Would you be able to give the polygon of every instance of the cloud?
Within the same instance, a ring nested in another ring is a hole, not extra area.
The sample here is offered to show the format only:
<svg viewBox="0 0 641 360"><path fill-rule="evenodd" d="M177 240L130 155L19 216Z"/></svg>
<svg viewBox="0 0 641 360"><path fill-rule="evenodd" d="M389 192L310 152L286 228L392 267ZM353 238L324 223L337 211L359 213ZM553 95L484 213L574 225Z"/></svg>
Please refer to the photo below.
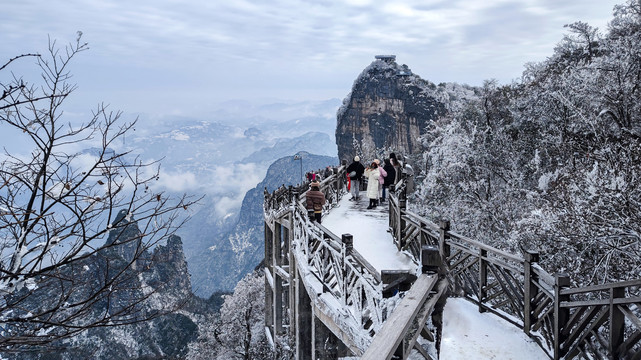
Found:
<svg viewBox="0 0 641 360"><path fill-rule="evenodd" d="M435 82L454 81L479 85L483 80L491 78L507 81L519 76L525 62L543 60L562 37L564 24L582 20L602 28L611 17L612 6L622 1L577 2L572 0L450 0L395 0L381 3L368 0L338 1L275 0L270 2L193 0L188 3L167 0L127 2L123 0L88 2L77 0L56 0L46 1L25 0L6 3L0 16L0 30L6 59L20 52L42 49L48 34L64 43L75 36L77 30L83 31L92 48L82 66L88 68L78 76L82 89L99 93L92 98L104 97L118 109L170 113L206 112L206 103L214 99L274 97L316 99L345 96L354 78L380 53L396 54L399 62L406 63L419 75Z"/></svg>
<svg viewBox="0 0 641 360"><path fill-rule="evenodd" d="M198 190L200 187L199 182L195 174L190 172L171 172L161 170L158 180L153 186L156 187L164 188L170 191L177 192L192 192Z"/></svg>
<svg viewBox="0 0 641 360"><path fill-rule="evenodd" d="M215 199L214 204L214 209L217 215L221 217L234 212L238 212L241 206L246 192L255 187L265 177L266 169L261 169L255 163L237 164L226 164L216 167L212 172L212 176L208 178L208 183L203 189Z"/></svg>
<svg viewBox="0 0 641 360"><path fill-rule="evenodd" d="M259 169L257 165L253 163L242 164L237 163L233 164L226 164L215 167L212 172L210 192L220 194L241 193L243 194L250 189L255 187L264 177L267 169Z"/></svg>

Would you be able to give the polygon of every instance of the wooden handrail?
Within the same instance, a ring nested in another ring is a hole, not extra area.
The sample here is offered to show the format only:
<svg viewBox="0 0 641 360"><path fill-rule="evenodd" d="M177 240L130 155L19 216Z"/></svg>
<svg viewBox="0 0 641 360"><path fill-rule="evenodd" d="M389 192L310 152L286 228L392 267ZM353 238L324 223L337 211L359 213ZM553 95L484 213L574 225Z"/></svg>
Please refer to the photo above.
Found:
<svg viewBox="0 0 641 360"><path fill-rule="evenodd" d="M523 257L488 245L451 230L448 222L434 223L405 208L407 199L405 181L401 180L389 197L389 225L397 247L413 256L416 264L423 265L423 249L437 247L454 286L469 300L477 304L481 312L488 311L520 327L541 346L550 358L559 359L579 356L601 358L637 358L641 339L641 279L575 288L570 288L569 278L560 274L552 275L539 266L539 253L529 251ZM381 277L377 270L353 248L348 252L343 240L320 224L310 223L307 218L307 211L302 202L306 184L296 187L282 187L270 194L265 194L265 217L279 217L291 211L290 220L282 220L281 224L292 222L305 237L304 242L296 245L305 250L307 258L299 260L319 267L313 275L322 283L327 276L335 279L329 292L340 300L358 322L363 309L363 301L384 302L380 299ZM321 181L321 189L329 200L328 210L341 195L345 175L343 166L338 173ZM393 326L384 322L381 313L371 315L376 324L365 332L378 332L380 327ZM398 328L393 342L384 350L387 355L397 344ZM269 285L274 287L274 274L267 271ZM382 350L377 345L371 350L380 356ZM382 330L376 337L386 337ZM403 319L401 330L408 324Z"/></svg>
<svg viewBox="0 0 641 360"><path fill-rule="evenodd" d="M569 289L569 279L551 275L538 265L538 253L527 261L523 257L498 249L437 225L402 207L399 197L406 198L405 194L396 192L390 194L389 213L398 217L390 220L390 227L405 226L401 229L392 228L396 243L408 249L419 249L425 245L423 235L428 231L430 238L434 239L434 233L439 233L439 248L454 281L467 299L478 304L480 311L489 311L519 326L541 346L551 358L557 359L574 357L581 353L600 358L618 358L640 344L641 336L635 335L625 340L624 315L629 321L631 333L641 334L641 279ZM600 329L603 333L599 337L608 336L609 345L604 347L594 335ZM402 193L406 187L402 182L396 186ZM415 250L409 253L415 256L421 256ZM585 333L579 332L589 327L590 331ZM589 311L580 310L587 308L593 309ZM570 299L574 296L582 299ZM578 322L583 325L575 327Z"/></svg>
<svg viewBox="0 0 641 360"><path fill-rule="evenodd" d="M587 286L578 288L570 289L565 289L561 290L561 295L568 295L584 293L591 292L603 291L612 289L617 288L623 288L636 286L641 288L641 278L636 280L632 280L614 283L608 283L604 284Z"/></svg>
<svg viewBox="0 0 641 360"><path fill-rule="evenodd" d="M438 280L438 276L422 274L407 293L398 307L387 320L366 351L361 358L361 360L368 360L391 359L398 347L405 337L413 321L417 316L423 305L428 299ZM429 313L432 313L430 308Z"/></svg>

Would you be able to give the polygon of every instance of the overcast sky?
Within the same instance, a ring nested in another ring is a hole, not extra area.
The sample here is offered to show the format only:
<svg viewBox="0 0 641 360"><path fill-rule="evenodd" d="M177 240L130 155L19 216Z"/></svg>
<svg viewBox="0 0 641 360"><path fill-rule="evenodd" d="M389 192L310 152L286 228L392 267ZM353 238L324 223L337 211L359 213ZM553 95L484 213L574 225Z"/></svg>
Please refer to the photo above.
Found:
<svg viewBox="0 0 641 360"><path fill-rule="evenodd" d="M399 63L406 64L418 75L433 82L456 82L479 86L483 80L495 78L503 84L519 78L526 62L544 60L566 32L562 25L581 20L604 30L612 15L612 7L624 0L405 0L398 1L338 0L136 0L20 0L3 2L0 13L0 63L13 56L28 52L46 52L47 35L63 44L73 40L77 31L82 31L91 49L78 58L71 70L80 89L71 103L92 107L99 102L110 103L113 108L132 113L174 114L203 116L217 103L231 99L267 99L316 100L346 97L355 78L379 54L395 54Z"/></svg>

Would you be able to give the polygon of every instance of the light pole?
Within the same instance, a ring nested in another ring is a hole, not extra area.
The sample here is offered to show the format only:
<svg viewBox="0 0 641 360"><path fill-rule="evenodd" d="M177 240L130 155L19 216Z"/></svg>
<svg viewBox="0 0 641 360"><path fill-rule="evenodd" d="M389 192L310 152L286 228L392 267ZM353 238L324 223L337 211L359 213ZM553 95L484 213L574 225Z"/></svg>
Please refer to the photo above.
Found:
<svg viewBox="0 0 641 360"><path fill-rule="evenodd" d="M304 182L302 166L302 156L298 154L297 153L294 157L294 160L300 160L300 167L301 183L300 182L301 186Z"/></svg>

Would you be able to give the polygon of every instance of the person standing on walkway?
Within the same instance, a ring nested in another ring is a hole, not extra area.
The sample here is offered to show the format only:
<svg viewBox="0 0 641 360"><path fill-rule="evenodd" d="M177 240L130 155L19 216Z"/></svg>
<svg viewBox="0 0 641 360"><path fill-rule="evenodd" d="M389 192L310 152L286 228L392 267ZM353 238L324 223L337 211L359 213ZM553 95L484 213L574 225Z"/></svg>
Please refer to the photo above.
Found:
<svg viewBox="0 0 641 360"><path fill-rule="evenodd" d="M383 185L381 202L385 201L386 195L386 193L390 186L394 186L395 184L396 175L396 171L394 167L391 163L391 159L385 159L384 162L384 167L383 167L387 174L387 177L386 175Z"/></svg>
<svg viewBox="0 0 641 360"><path fill-rule="evenodd" d="M384 181L387 176L387 173L381 165L381 163L379 159L375 159L374 162L376 162L379 172L379 177L378 194L378 198L381 199L381 203L384 200L383 195L383 187Z"/></svg>
<svg viewBox="0 0 641 360"><path fill-rule="evenodd" d="M401 177L402 168L400 162L399 162L395 153L390 153L390 155L389 159L392 166L394 167L395 171L395 177L393 183L394 184L398 183L400 181Z"/></svg>
<svg viewBox="0 0 641 360"><path fill-rule="evenodd" d="M313 181L310 185L310 190L306 194L306 207L311 221L316 221L320 224L321 222L323 205L324 205L326 201L324 193L320 191L320 183L317 181Z"/></svg>
<svg viewBox="0 0 641 360"><path fill-rule="evenodd" d="M376 162L372 162L365 170L365 175L367 179L368 183L367 188L367 196L369 199L369 205L367 209L377 208L376 207L378 203L379 195L379 184L380 172L378 166Z"/></svg>
<svg viewBox="0 0 641 360"><path fill-rule="evenodd" d="M365 170L364 166L360 162L359 156L355 156L353 162L347 167L346 171L349 177L350 177L352 198L349 200L354 200L354 201L358 200L359 196L360 186L360 182L363 174Z"/></svg>

